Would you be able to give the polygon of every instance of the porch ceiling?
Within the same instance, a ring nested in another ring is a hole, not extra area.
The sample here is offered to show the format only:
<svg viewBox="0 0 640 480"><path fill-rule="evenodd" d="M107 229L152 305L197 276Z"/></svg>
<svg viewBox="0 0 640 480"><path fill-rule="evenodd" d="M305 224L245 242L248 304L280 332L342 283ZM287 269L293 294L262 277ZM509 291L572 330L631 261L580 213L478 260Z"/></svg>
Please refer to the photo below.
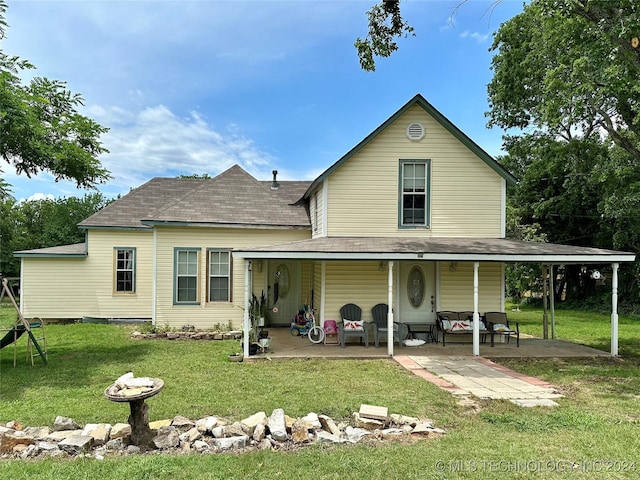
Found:
<svg viewBox="0 0 640 480"><path fill-rule="evenodd" d="M234 256L241 258L256 259L286 258L291 259L340 260L416 260L505 262L570 263L596 263L631 262L636 258L634 253L587 247L521 241L497 238L447 237L413 238L381 237L322 237L277 245L234 250Z"/></svg>

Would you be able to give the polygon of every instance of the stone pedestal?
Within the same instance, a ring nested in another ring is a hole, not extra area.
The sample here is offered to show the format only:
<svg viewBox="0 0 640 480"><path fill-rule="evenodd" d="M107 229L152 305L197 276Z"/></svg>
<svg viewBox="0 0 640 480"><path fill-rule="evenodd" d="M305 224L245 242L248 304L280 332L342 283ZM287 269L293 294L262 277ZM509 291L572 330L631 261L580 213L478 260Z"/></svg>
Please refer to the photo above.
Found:
<svg viewBox="0 0 640 480"><path fill-rule="evenodd" d="M105 395L109 400L117 402L128 402L130 407L130 413L128 422L131 427L131 443L139 447L146 448L155 448L153 440L154 434L149 425L148 406L144 401L160 392L165 383L160 379L153 379L153 387L138 392L134 389L125 389L117 391L111 386L105 390Z"/></svg>

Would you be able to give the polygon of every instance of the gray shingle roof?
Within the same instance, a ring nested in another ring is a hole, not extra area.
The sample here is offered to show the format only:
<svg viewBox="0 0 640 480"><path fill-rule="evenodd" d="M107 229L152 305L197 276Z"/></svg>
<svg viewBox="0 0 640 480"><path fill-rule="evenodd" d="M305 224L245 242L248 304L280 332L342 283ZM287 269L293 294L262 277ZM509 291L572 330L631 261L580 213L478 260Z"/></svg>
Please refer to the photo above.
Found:
<svg viewBox="0 0 640 480"><path fill-rule="evenodd" d="M60 246L43 248L30 250L26 250L14 252L14 256L18 257L27 256L40 256L44 257L51 256L86 256L86 243L80 243Z"/></svg>
<svg viewBox="0 0 640 480"><path fill-rule="evenodd" d="M214 178L206 179L176 178L155 178L124 196L82 222L79 226L87 228L150 228L154 224L177 224L261 226L272 226L290 228L310 228L310 220L304 204L294 205L302 196L311 182L281 181L277 190L271 189L271 182L257 180L241 168L236 165Z"/></svg>
<svg viewBox="0 0 640 480"><path fill-rule="evenodd" d="M181 178L154 178L137 188L131 190L130 192L83 221L78 226L87 228L96 227L150 228L141 223L142 219L150 216L159 209L174 201L202 183L203 179Z"/></svg>
<svg viewBox="0 0 640 480"><path fill-rule="evenodd" d="M278 256L285 258L348 259L399 259L450 260L515 261L598 263L617 261L633 261L635 254L597 248L545 243L529 242L498 238L470 238L448 237L412 238L388 237L323 237L277 245L235 250L236 255L248 258L274 258Z"/></svg>

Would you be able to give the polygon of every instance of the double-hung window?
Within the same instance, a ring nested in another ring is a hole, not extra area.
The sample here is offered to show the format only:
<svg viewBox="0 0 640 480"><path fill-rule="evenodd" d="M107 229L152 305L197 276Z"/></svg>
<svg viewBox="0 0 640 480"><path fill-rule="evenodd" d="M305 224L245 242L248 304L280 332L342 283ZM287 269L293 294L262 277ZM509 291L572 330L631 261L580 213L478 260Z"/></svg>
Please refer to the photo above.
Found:
<svg viewBox="0 0 640 480"><path fill-rule="evenodd" d="M209 302L226 302L230 301L231 257L230 252L226 250L216 250L212 249L208 251L209 257Z"/></svg>
<svg viewBox="0 0 640 480"><path fill-rule="evenodd" d="M115 271L114 284L114 289L116 293L135 293L136 283L136 248L114 248Z"/></svg>
<svg viewBox="0 0 640 480"><path fill-rule="evenodd" d="M177 304L194 304L198 303L199 294L198 285L199 259L200 250L196 248L175 248L174 253L174 270L175 274L174 283L174 302Z"/></svg>
<svg viewBox="0 0 640 480"><path fill-rule="evenodd" d="M400 197L399 201L400 205L400 227L429 227L429 169L430 165L428 160L400 160Z"/></svg>

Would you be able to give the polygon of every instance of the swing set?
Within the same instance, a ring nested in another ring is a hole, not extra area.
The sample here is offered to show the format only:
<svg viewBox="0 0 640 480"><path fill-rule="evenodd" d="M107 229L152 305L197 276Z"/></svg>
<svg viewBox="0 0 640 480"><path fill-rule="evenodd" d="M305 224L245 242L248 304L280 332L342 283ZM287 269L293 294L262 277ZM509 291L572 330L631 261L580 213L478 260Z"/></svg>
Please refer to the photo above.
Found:
<svg viewBox="0 0 640 480"><path fill-rule="evenodd" d="M35 319L31 322L26 320L23 315L8 284L8 280L0 275L2 285L2 289L0 293L0 304L6 294L16 311L18 318L15 324L8 330L3 330L6 334L0 338L0 349L13 344L14 346L14 367L16 366L17 348L17 340L26 333L28 338L28 354L31 359L32 367L34 364L34 358L39 356L44 364L47 365L46 341L44 333L44 321L41 319ZM41 335L37 338L34 333L33 329L39 329ZM36 353L32 352L35 346Z"/></svg>

